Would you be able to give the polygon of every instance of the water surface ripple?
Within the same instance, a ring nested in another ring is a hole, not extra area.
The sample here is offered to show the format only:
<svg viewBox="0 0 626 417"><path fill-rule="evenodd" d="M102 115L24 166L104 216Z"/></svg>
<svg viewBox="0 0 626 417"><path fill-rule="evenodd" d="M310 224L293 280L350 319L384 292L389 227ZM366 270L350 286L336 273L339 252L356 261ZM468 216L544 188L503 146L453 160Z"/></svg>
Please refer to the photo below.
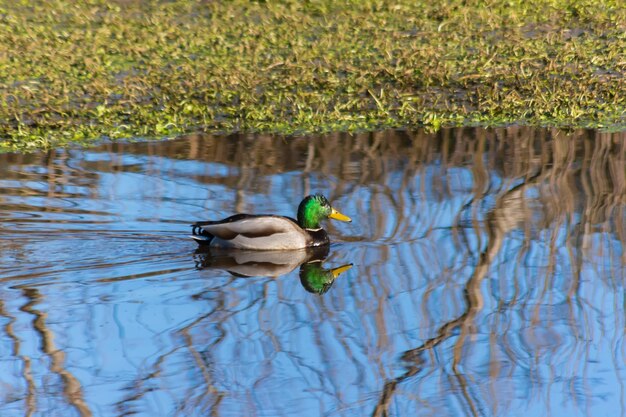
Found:
<svg viewBox="0 0 626 417"><path fill-rule="evenodd" d="M452 129L433 134L397 131L301 138L191 136L167 142L105 144L89 150L69 149L28 155L0 154L0 415L5 416L394 416L417 415L458 416L626 416L625 314L626 252L626 134L588 131L563 132L513 127L500 130ZM350 224L327 224L333 243L327 252L278 255L199 253L189 237L191 221L222 218L235 212L293 214L301 198L312 192L324 192L334 205L355 220Z"/></svg>

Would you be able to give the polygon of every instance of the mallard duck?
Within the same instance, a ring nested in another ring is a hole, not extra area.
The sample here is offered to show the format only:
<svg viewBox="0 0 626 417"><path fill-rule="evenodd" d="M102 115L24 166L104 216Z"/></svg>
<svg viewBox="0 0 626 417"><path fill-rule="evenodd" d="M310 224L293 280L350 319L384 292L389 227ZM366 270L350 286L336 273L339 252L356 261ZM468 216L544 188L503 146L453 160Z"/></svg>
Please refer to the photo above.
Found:
<svg viewBox="0 0 626 417"><path fill-rule="evenodd" d="M255 250L289 250L328 245L329 239L326 232L320 225L321 221L328 218L351 223L351 218L342 214L332 207L326 198L321 195L311 195L304 198L298 207L297 220L286 216L266 215L237 214L219 221L198 222L192 225L193 238L199 245L209 245L213 247Z"/></svg>

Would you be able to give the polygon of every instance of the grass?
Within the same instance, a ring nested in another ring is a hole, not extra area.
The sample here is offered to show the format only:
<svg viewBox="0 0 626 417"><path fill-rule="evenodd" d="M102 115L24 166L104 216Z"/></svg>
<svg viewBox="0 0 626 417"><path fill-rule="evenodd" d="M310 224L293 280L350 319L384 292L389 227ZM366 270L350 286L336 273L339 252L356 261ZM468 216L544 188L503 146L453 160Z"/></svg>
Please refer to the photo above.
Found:
<svg viewBox="0 0 626 417"><path fill-rule="evenodd" d="M285 134L425 126L526 124L563 127L626 128L626 10L619 1L539 0L363 1L155 1L121 0L72 2L68 0L30 1L0 1L0 128L0 150L27 150L90 142L103 138L162 137L193 131L225 132L258 131Z"/></svg>

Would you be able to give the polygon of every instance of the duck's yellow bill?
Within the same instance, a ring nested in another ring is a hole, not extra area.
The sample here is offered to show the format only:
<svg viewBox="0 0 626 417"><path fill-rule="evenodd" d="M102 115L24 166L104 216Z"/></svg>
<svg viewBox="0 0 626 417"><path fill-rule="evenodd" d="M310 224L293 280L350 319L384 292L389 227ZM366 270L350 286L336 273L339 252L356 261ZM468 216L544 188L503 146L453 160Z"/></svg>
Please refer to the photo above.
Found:
<svg viewBox="0 0 626 417"><path fill-rule="evenodd" d="M330 272L332 273L333 277L333 278L337 278L339 275L348 270L352 268L352 264L348 264L335 268L333 268Z"/></svg>
<svg viewBox="0 0 626 417"><path fill-rule="evenodd" d="M331 208L331 213L329 216L330 218L341 221L346 222L351 222L351 218L339 212L333 208Z"/></svg>

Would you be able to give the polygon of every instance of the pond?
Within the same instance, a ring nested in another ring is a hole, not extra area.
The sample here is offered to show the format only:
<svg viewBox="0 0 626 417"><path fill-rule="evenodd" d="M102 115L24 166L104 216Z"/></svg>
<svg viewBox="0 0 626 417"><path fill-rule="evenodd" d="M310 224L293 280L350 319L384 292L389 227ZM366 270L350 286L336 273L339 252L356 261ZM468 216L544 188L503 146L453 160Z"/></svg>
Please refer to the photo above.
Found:
<svg viewBox="0 0 626 417"><path fill-rule="evenodd" d="M194 135L166 142L106 143L91 149L54 150L43 154L0 154L0 333L0 415L5 416L393 416L626 415L626 291L626 134L589 131L563 131L511 127L499 129L448 129L435 133L399 131L289 138L249 135L222 137ZM352 223L326 222L332 244L311 262L306 256L260 253L220 256L199 249L190 236L192 221L223 218L237 212L294 215L301 198L310 193L324 193L335 207L353 219Z"/></svg>

